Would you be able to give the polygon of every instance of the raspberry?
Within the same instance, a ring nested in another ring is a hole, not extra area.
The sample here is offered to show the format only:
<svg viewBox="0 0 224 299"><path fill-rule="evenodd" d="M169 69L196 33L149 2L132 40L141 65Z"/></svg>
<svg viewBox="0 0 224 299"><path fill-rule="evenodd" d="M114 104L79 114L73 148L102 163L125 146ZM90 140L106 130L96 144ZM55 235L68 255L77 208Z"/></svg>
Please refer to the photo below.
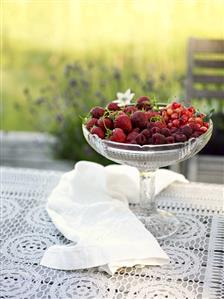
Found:
<svg viewBox="0 0 224 299"><path fill-rule="evenodd" d="M146 117L144 112L138 111L137 111L133 113L131 117L131 120L133 127L137 127L143 129L146 127L147 121Z"/></svg>
<svg viewBox="0 0 224 299"><path fill-rule="evenodd" d="M166 143L171 144L169 143L174 143L175 141L175 140L174 136L169 136L167 137L166 138Z"/></svg>
<svg viewBox="0 0 224 299"><path fill-rule="evenodd" d="M86 127L89 131L93 126L97 124L98 120L99 119L93 118L91 118L91 119L87 121L86 126Z"/></svg>
<svg viewBox="0 0 224 299"><path fill-rule="evenodd" d="M139 133L140 133L140 129L138 128L134 128L133 131Z"/></svg>
<svg viewBox="0 0 224 299"><path fill-rule="evenodd" d="M123 115L119 115L115 120L114 123L114 127L116 128L120 128L126 133L128 133L132 131L132 124L130 118L125 114L121 114Z"/></svg>
<svg viewBox="0 0 224 299"><path fill-rule="evenodd" d="M149 129L149 130L153 128L155 123L153 122L148 122L147 125L147 129Z"/></svg>
<svg viewBox="0 0 224 299"><path fill-rule="evenodd" d="M145 135L141 133L139 134L138 134L135 140L137 144L141 145L145 145L147 143L147 139Z"/></svg>
<svg viewBox="0 0 224 299"><path fill-rule="evenodd" d="M109 118L107 118L101 117L98 121L97 123L100 128L104 130L109 129L113 129L114 125L113 127L113 121Z"/></svg>
<svg viewBox="0 0 224 299"><path fill-rule="evenodd" d="M135 131L133 131L129 133L127 137L127 142L131 143L133 141L136 139L137 135L139 135L139 133Z"/></svg>
<svg viewBox="0 0 224 299"><path fill-rule="evenodd" d="M193 131L191 127L188 125L186 125L181 128L181 133L185 134L188 138L192 135Z"/></svg>
<svg viewBox="0 0 224 299"><path fill-rule="evenodd" d="M90 131L92 135L93 134L96 134L99 138L104 139L105 135L104 131L99 127L95 126L93 127L92 127Z"/></svg>
<svg viewBox="0 0 224 299"><path fill-rule="evenodd" d="M170 130L167 128L162 128L160 131L160 133L166 137L170 136L171 134L170 135Z"/></svg>
<svg viewBox="0 0 224 299"><path fill-rule="evenodd" d="M101 107L97 106L97 107L92 108L90 112L93 118L97 118L98 119L102 116L104 115L105 110Z"/></svg>
<svg viewBox="0 0 224 299"><path fill-rule="evenodd" d="M109 139L110 139L110 141L118 142L123 143L126 141L126 136L124 132L121 128L115 128L112 132L112 134Z"/></svg>
<svg viewBox="0 0 224 299"><path fill-rule="evenodd" d="M151 133L148 129L145 129L140 133L143 134L148 140L149 136L150 138L152 134Z"/></svg>
<svg viewBox="0 0 224 299"><path fill-rule="evenodd" d="M166 143L166 139L165 138L162 134L156 133L152 135L152 143L155 144L162 144Z"/></svg>
<svg viewBox="0 0 224 299"><path fill-rule="evenodd" d="M195 131L192 135L191 137L197 138L198 137L203 134L203 132L197 131Z"/></svg>
<svg viewBox="0 0 224 299"><path fill-rule="evenodd" d="M186 135L182 134L175 134L175 140L178 142L185 142L187 139Z"/></svg>
<svg viewBox="0 0 224 299"><path fill-rule="evenodd" d="M165 128L165 124L159 121L157 121L154 123L154 127L163 128Z"/></svg>
<svg viewBox="0 0 224 299"><path fill-rule="evenodd" d="M120 110L120 108L117 103L112 102L107 105L107 109L111 111L116 111Z"/></svg>
<svg viewBox="0 0 224 299"><path fill-rule="evenodd" d="M160 128L156 127L153 127L151 130L152 135L153 134L158 133L160 133Z"/></svg>

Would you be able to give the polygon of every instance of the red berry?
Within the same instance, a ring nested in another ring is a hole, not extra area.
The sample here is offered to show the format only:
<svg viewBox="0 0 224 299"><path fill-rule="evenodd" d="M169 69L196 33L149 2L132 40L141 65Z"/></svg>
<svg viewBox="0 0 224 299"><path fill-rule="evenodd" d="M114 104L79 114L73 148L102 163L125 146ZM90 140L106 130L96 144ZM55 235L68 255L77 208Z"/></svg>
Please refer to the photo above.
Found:
<svg viewBox="0 0 224 299"><path fill-rule="evenodd" d="M124 108L124 112L127 114L133 114L136 110L137 112L137 108L134 106L127 106Z"/></svg>
<svg viewBox="0 0 224 299"><path fill-rule="evenodd" d="M147 129L149 129L149 130L153 128L155 123L156 122L148 122L147 125Z"/></svg>
<svg viewBox="0 0 224 299"><path fill-rule="evenodd" d="M128 140L126 141L130 143L136 139L137 135L139 135L139 132L133 131L129 133L126 140Z"/></svg>
<svg viewBox="0 0 224 299"><path fill-rule="evenodd" d="M188 116L185 114L181 116L180 120L182 124L186 124L188 120Z"/></svg>
<svg viewBox="0 0 224 299"><path fill-rule="evenodd" d="M157 133L156 133L152 135L152 143L155 144L165 144L166 142L165 136L161 134Z"/></svg>
<svg viewBox="0 0 224 299"><path fill-rule="evenodd" d="M181 104L177 102L173 102L172 104L172 108L175 109L181 107Z"/></svg>
<svg viewBox="0 0 224 299"><path fill-rule="evenodd" d="M107 105L107 109L111 111L115 111L120 110L120 108L117 103L112 102Z"/></svg>
<svg viewBox="0 0 224 299"><path fill-rule="evenodd" d="M92 127L90 131L92 135L93 134L96 134L99 138L104 139L105 135L104 131L99 127L95 126L93 127Z"/></svg>
<svg viewBox="0 0 224 299"><path fill-rule="evenodd" d="M152 135L153 134L160 133L160 128L157 127L153 127L151 130Z"/></svg>
<svg viewBox="0 0 224 299"><path fill-rule="evenodd" d="M123 115L119 115L114 121L114 127L116 128L120 128L126 133L128 133L132 131L132 124L130 118L125 114L121 114Z"/></svg>
<svg viewBox="0 0 224 299"><path fill-rule="evenodd" d="M101 107L97 106L97 107L92 108L90 112L93 118L97 118L98 119L102 116L104 115L105 110Z"/></svg>
<svg viewBox="0 0 224 299"><path fill-rule="evenodd" d="M170 115L174 114L173 113L173 110L170 108L167 109L167 114Z"/></svg>
<svg viewBox="0 0 224 299"><path fill-rule="evenodd" d="M138 104L145 102L150 102L150 101L149 97L145 96L142 96L138 98L137 101Z"/></svg>
<svg viewBox="0 0 224 299"><path fill-rule="evenodd" d="M203 126L200 128L200 131L204 133L207 132L208 128L207 130L207 127Z"/></svg>
<svg viewBox="0 0 224 299"><path fill-rule="evenodd" d="M174 119L172 122L173 126L178 127L180 125L180 121L178 119Z"/></svg>
<svg viewBox="0 0 224 299"><path fill-rule="evenodd" d="M204 121L203 126L205 126L207 129L209 127L209 123L205 122Z"/></svg>
<svg viewBox="0 0 224 299"><path fill-rule="evenodd" d="M165 124L164 123L160 121L156 121L154 124L154 127L163 128L165 128Z"/></svg>
<svg viewBox="0 0 224 299"><path fill-rule="evenodd" d="M139 109L143 109L148 110L152 108L151 103L150 105L150 100L147 96L144 96L140 97L137 101L136 107Z"/></svg>
<svg viewBox="0 0 224 299"><path fill-rule="evenodd" d="M175 140L174 136L169 136L167 137L166 138L166 143L171 144L169 143L174 143L175 141Z"/></svg>
<svg viewBox="0 0 224 299"><path fill-rule="evenodd" d="M113 121L109 118L107 118L101 117L98 121L97 123L100 128L104 130L109 129L113 129L114 125L113 127Z"/></svg>
<svg viewBox="0 0 224 299"><path fill-rule="evenodd" d="M140 111L137 111L133 113L131 117L131 120L133 127L137 127L141 129L145 128L147 124L147 120L144 112Z"/></svg>
<svg viewBox="0 0 224 299"><path fill-rule="evenodd" d="M147 139L145 135L141 133L137 135L135 140L137 144L141 145L145 145L147 143Z"/></svg>
<svg viewBox="0 0 224 299"><path fill-rule="evenodd" d="M110 139L110 141L118 142L123 143L126 141L126 136L124 132L121 128L115 128L112 132L112 134L109 139Z"/></svg>
<svg viewBox="0 0 224 299"><path fill-rule="evenodd" d="M86 127L89 131L93 126L97 124L98 120L99 119L93 118L91 118L91 119L87 121L86 126Z"/></svg>
<svg viewBox="0 0 224 299"><path fill-rule="evenodd" d="M201 117L196 117L195 119L196 123L201 124L199 125L203 125L203 121Z"/></svg>
<svg viewBox="0 0 224 299"><path fill-rule="evenodd" d="M175 134L175 140L178 142L183 142L187 141L187 139L186 135L182 134Z"/></svg>
<svg viewBox="0 0 224 299"><path fill-rule="evenodd" d="M177 119L178 118L178 114L175 112L171 114L171 119Z"/></svg>
<svg viewBox="0 0 224 299"><path fill-rule="evenodd" d="M142 134L148 139L150 136L151 138L151 131L147 129L145 129L140 133Z"/></svg>
<svg viewBox="0 0 224 299"><path fill-rule="evenodd" d="M170 136L170 130L167 128L162 128L160 131L161 134L165 136L165 137Z"/></svg>
<svg viewBox="0 0 224 299"><path fill-rule="evenodd" d="M187 109L191 114L195 113L195 108L192 106L188 107Z"/></svg>
<svg viewBox="0 0 224 299"><path fill-rule="evenodd" d="M201 125L199 123L195 123L197 124L194 124L194 130L196 131L200 131Z"/></svg>
<svg viewBox="0 0 224 299"><path fill-rule="evenodd" d="M140 133L140 129L138 128L134 128L133 131L139 133Z"/></svg>
<svg viewBox="0 0 224 299"><path fill-rule="evenodd" d="M193 131L193 129L188 125L186 125L181 128L181 133L185 134L188 138L192 135Z"/></svg>
<svg viewBox="0 0 224 299"><path fill-rule="evenodd" d="M204 133L200 131L195 131L192 135L191 137L197 138L198 137Z"/></svg>

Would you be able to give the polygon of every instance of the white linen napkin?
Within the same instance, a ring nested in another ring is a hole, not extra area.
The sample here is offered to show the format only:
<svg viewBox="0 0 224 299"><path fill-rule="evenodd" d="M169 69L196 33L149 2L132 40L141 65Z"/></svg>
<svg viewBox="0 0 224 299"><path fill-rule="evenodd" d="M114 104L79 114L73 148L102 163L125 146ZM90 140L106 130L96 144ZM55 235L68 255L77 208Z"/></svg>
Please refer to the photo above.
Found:
<svg viewBox="0 0 224 299"><path fill-rule="evenodd" d="M74 243L67 245L56 245L52 246L46 250L41 261L41 265L57 269L68 270L80 269L96 267L107 272L112 275L121 267L138 265L142 266L147 265L162 265L169 262L169 258L159 245L157 241L131 211L128 206L128 201L136 203L139 199L139 178L137 169L127 166L112 165L105 167L92 162L80 161L75 165L75 169L63 175L59 183L49 196L47 206L47 211L50 217L57 228L65 237ZM167 170L159 170L156 175L156 191L157 193L172 182L176 180L184 182L186 181L183 176Z"/></svg>

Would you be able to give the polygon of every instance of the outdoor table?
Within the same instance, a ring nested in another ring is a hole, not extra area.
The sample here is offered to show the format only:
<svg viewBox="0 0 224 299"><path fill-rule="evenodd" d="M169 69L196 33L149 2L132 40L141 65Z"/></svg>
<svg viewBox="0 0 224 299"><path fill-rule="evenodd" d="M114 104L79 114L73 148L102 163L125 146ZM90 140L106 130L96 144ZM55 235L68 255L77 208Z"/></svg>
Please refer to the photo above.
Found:
<svg viewBox="0 0 224 299"><path fill-rule="evenodd" d="M68 240L59 233L51 221L45 210L46 198L61 177L61 172L1 167L1 245L0 298L54 298L91 298L95 299L102 298L128 298L149 299L154 298L183 299L204 298L209 299L218 298L224 298L224 274L223 270L224 260L224 187L220 185L197 183L174 183L161 193L158 197L159 207L175 213L181 222L181 226L177 234L159 242L171 259L170 264L162 267L155 266L140 268L122 268L115 275L111 276L94 268L85 270L71 271L54 270L39 265L41 258L48 247L54 244L69 244ZM136 206L131 208L137 211Z"/></svg>

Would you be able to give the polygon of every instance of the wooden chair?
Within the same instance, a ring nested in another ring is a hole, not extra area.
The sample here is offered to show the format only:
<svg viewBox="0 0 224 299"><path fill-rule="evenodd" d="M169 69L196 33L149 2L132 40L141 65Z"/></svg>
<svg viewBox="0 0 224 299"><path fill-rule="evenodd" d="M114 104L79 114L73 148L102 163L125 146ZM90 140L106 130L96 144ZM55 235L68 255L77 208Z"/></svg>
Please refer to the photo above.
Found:
<svg viewBox="0 0 224 299"><path fill-rule="evenodd" d="M221 89L221 87L224 83L224 40L214 40L202 39L190 38L188 44L187 60L188 64L187 76L186 85L186 97L185 104L189 104L190 99L201 99L212 100L210 99L224 100L224 89ZM208 84L213 85L212 90L208 88ZM220 70L223 71L223 74L217 74ZM219 59L214 56L215 55L220 55ZM197 84L200 84L200 88L197 88Z"/></svg>
<svg viewBox="0 0 224 299"><path fill-rule="evenodd" d="M190 38L188 44L187 58L188 64L186 84L186 97L185 104L187 105L191 104L190 100L194 99L210 101L214 100L219 101L222 110L224 106L224 40L214 40ZM187 172L187 176L190 180L197 181L203 180L207 182L212 181L212 177L215 178L217 183L223 183L224 171L224 156L198 155L186 164L184 168ZM211 177L209 179L209 173ZM224 136L222 136L223 140Z"/></svg>

